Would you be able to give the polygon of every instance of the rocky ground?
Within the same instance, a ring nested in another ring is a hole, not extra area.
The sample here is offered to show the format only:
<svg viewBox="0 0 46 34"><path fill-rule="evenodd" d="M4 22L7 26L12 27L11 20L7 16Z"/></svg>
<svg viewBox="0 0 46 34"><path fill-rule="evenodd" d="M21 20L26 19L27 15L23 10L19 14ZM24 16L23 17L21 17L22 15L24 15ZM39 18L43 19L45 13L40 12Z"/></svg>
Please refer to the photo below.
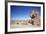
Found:
<svg viewBox="0 0 46 34"><path fill-rule="evenodd" d="M35 17L34 19L28 20L11 20L11 25L10 23L11 27L25 27L23 26L28 27L36 27L34 26L40 27L41 21L40 20L40 16Z"/></svg>

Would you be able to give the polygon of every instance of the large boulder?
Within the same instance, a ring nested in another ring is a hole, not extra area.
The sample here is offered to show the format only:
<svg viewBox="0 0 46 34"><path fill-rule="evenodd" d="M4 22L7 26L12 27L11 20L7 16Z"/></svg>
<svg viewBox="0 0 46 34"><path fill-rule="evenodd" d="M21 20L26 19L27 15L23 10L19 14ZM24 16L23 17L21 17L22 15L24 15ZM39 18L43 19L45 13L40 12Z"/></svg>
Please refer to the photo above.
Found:
<svg viewBox="0 0 46 34"><path fill-rule="evenodd" d="M41 20L40 16L38 16L32 19L32 25L35 25L40 26L41 22Z"/></svg>

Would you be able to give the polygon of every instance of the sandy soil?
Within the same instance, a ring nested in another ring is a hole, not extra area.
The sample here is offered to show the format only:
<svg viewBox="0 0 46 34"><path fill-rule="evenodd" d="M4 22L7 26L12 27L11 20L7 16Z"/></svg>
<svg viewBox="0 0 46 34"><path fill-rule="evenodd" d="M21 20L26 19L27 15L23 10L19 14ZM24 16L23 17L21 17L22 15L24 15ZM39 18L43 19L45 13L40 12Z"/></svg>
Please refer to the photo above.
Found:
<svg viewBox="0 0 46 34"><path fill-rule="evenodd" d="M10 26L11 24L11 28L21 28L25 27L23 28L32 27L38 27L36 25L32 25L32 24L28 22L30 20L12 20Z"/></svg>

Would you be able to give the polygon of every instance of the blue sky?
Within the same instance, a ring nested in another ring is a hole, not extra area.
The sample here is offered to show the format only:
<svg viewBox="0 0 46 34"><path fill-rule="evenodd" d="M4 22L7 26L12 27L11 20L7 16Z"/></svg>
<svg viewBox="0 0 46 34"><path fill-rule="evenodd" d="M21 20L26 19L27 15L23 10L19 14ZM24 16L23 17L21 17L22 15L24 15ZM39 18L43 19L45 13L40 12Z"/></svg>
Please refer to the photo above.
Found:
<svg viewBox="0 0 46 34"><path fill-rule="evenodd" d="M39 14L41 9L40 7L32 6L21 6L11 5L10 9L11 7L11 19L16 20L17 19L21 20L30 19L30 18L29 14L30 15L32 11L33 10L39 11Z"/></svg>

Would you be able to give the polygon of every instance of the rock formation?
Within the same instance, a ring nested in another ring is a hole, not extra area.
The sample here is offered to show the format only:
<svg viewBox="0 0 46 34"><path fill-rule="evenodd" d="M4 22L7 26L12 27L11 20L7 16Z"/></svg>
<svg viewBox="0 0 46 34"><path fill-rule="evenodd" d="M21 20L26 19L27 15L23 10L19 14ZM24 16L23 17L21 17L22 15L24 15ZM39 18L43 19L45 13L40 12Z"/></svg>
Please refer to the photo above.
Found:
<svg viewBox="0 0 46 34"><path fill-rule="evenodd" d="M33 25L40 26L41 24L41 19L39 15L38 17L38 12L35 12L33 9L32 14L32 15L31 19L27 20L13 20L12 19L11 24L19 26L17 25L22 25L20 26L25 25Z"/></svg>
<svg viewBox="0 0 46 34"><path fill-rule="evenodd" d="M40 26L41 22L40 20L41 20L40 16L38 16L38 12L35 12L33 9L32 13L32 17L30 21L28 21L29 23L33 25Z"/></svg>

